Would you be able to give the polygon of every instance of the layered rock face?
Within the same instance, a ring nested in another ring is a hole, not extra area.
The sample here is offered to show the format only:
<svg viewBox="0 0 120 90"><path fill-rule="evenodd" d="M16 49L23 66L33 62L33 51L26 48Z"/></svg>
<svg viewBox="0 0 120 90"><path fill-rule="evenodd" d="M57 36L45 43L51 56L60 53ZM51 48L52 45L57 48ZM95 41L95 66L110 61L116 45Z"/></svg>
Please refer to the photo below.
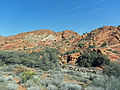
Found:
<svg viewBox="0 0 120 90"><path fill-rule="evenodd" d="M2 47L0 49L3 50L17 50L26 51L23 49L29 49L29 51L34 49L39 51L41 49L48 46L52 48L56 48L59 47L59 50L62 52L66 52L68 49L71 50L75 48L77 48L72 45L76 42L77 39L77 41L81 39L80 38L81 36L75 32L68 30L61 32L57 32L57 33L53 31L46 29L42 30L39 30L30 32L22 33L12 36L2 38L1 42L0 40L0 44ZM41 46L42 48L40 48Z"/></svg>
<svg viewBox="0 0 120 90"><path fill-rule="evenodd" d="M99 48L100 51L104 54L108 56L110 60L111 59L113 61L115 61L119 59L120 59L120 54L119 56L120 50L120 26L116 27L112 26L105 26L100 28L93 30L95 31L90 32L90 34L93 34L94 32L93 38L96 42L95 43ZM99 47L104 43L108 44L107 45L106 47ZM118 60L117 62L119 62Z"/></svg>
<svg viewBox="0 0 120 90"><path fill-rule="evenodd" d="M118 60L120 57L120 26L116 27L112 26L103 26L105 27L101 27L90 32L80 36L80 35L73 31L69 30L64 31L60 32L55 32L48 29L45 29L34 31L23 33L18 34L13 36L5 37L0 36L0 50L8 50L23 51L29 53L34 52L32 51L38 52L43 50L48 47L52 48L56 48L58 51L62 53L63 54L59 56L60 62L61 63L70 64L75 65L75 63L78 57L84 52L90 52L94 51L98 53L102 53L106 55L113 61L118 61ZM64 54L67 52L71 52L72 53Z"/></svg>
<svg viewBox="0 0 120 90"><path fill-rule="evenodd" d="M90 34L94 34L92 33L96 34L94 36L94 40L101 42L99 43L107 42L109 44L116 44L120 43L120 27L109 26L105 26L100 28L93 30L95 31L90 32Z"/></svg>

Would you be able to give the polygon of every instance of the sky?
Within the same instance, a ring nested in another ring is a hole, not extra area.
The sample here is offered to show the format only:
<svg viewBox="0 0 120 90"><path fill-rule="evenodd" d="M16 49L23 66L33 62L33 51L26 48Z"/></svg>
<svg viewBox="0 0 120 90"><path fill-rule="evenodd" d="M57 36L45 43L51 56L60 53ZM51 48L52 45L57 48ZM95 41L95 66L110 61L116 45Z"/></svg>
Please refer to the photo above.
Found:
<svg viewBox="0 0 120 90"><path fill-rule="evenodd" d="M111 26L115 26L120 25L120 0L0 0L0 35L5 36L9 36L14 35L20 33L37 30L42 29L50 29L56 32L67 30L72 30L80 34L81 35L85 32L89 32L93 30L102 26L107 26L107 25Z"/></svg>

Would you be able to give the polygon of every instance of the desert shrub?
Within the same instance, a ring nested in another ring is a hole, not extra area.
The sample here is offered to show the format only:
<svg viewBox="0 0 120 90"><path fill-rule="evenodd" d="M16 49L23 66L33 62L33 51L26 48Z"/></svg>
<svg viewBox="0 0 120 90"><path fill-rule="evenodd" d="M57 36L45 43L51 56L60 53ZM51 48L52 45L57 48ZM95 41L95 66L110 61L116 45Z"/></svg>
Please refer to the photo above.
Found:
<svg viewBox="0 0 120 90"><path fill-rule="evenodd" d="M54 71L50 70L48 70L47 73L49 74L53 74Z"/></svg>
<svg viewBox="0 0 120 90"><path fill-rule="evenodd" d="M6 82L14 80L13 79L13 77L11 76L6 77L0 76L0 83L5 83Z"/></svg>
<svg viewBox="0 0 120 90"><path fill-rule="evenodd" d="M96 33L91 33L94 35L96 35Z"/></svg>
<svg viewBox="0 0 120 90"><path fill-rule="evenodd" d="M107 45L107 43L105 42L99 47L106 47Z"/></svg>
<svg viewBox="0 0 120 90"><path fill-rule="evenodd" d="M36 76L33 76L32 79L27 80L25 83L26 86L29 87L33 86L34 85L40 85L39 81L40 83L40 77Z"/></svg>
<svg viewBox="0 0 120 90"><path fill-rule="evenodd" d="M36 76L36 73L35 72L31 72L28 70L29 71L24 71L21 76L21 82L24 83L28 80L32 79L35 74Z"/></svg>
<svg viewBox="0 0 120 90"><path fill-rule="evenodd" d="M65 54L63 55L72 54L72 51L68 51L64 53Z"/></svg>
<svg viewBox="0 0 120 90"><path fill-rule="evenodd" d="M83 73L82 75L82 72L70 70L65 70L63 71L65 74L69 74L72 75L82 77Z"/></svg>
<svg viewBox="0 0 120 90"><path fill-rule="evenodd" d="M46 48L45 53L43 56L42 60L39 60L38 62L40 69L45 70L46 71L51 69L52 70L59 69L58 56L57 58L58 51L54 49L47 49Z"/></svg>
<svg viewBox="0 0 120 90"><path fill-rule="evenodd" d="M4 66L6 64L0 60L0 66Z"/></svg>
<svg viewBox="0 0 120 90"><path fill-rule="evenodd" d="M6 85L7 90L17 90L18 88L17 84L13 82L11 82L7 83L7 87Z"/></svg>
<svg viewBox="0 0 120 90"><path fill-rule="evenodd" d="M39 84L40 80L40 77L36 76L33 76L33 81L35 84Z"/></svg>
<svg viewBox="0 0 120 90"><path fill-rule="evenodd" d="M111 62L110 64L106 66L103 70L103 74L105 74L109 76L113 76L117 78L120 78L120 73L119 75L120 69L120 63L115 63Z"/></svg>
<svg viewBox="0 0 120 90"><path fill-rule="evenodd" d="M103 27L99 27L101 28L98 28L98 30L103 30Z"/></svg>
<svg viewBox="0 0 120 90"><path fill-rule="evenodd" d="M68 78L71 80L75 80L79 82L80 82L80 83L82 87L86 87L87 86L87 82L88 84L90 80L86 77L82 76L83 77L73 76L68 75Z"/></svg>
<svg viewBox="0 0 120 90"><path fill-rule="evenodd" d="M42 80L40 80L40 84L46 87L53 82L49 79L51 78L46 78Z"/></svg>
<svg viewBox="0 0 120 90"><path fill-rule="evenodd" d="M87 34L86 39L87 40L91 40L92 35L91 34Z"/></svg>
<svg viewBox="0 0 120 90"><path fill-rule="evenodd" d="M5 82L5 78L2 76L0 76L0 83L4 83Z"/></svg>
<svg viewBox="0 0 120 90"><path fill-rule="evenodd" d="M26 89L28 90L41 90L39 86L32 86L28 88Z"/></svg>
<svg viewBox="0 0 120 90"><path fill-rule="evenodd" d="M120 88L120 80L114 77L113 76L109 77L105 75L106 76L103 75L98 77L97 77L93 79L91 85L89 86L96 87L100 87L105 89L106 90L119 90Z"/></svg>
<svg viewBox="0 0 120 90"><path fill-rule="evenodd" d="M55 73L51 79L52 80L52 84L57 86L63 81L64 77L65 76L61 73L57 73L56 75Z"/></svg>
<svg viewBox="0 0 120 90"><path fill-rule="evenodd" d="M84 33L82 34L84 35L88 33L86 32Z"/></svg>
<svg viewBox="0 0 120 90"><path fill-rule="evenodd" d="M8 72L14 71L14 69L9 67L10 66L5 66L7 67L3 67L1 70L1 71Z"/></svg>
<svg viewBox="0 0 120 90"><path fill-rule="evenodd" d="M2 46L4 45L0 45L0 49Z"/></svg>
<svg viewBox="0 0 120 90"><path fill-rule="evenodd" d="M34 86L34 84L32 79L28 80L27 80L24 85L28 87L28 88L32 86L33 84Z"/></svg>
<svg viewBox="0 0 120 90"><path fill-rule="evenodd" d="M21 52L11 51L12 52L6 51L0 51L0 56L1 62L4 62L6 64L19 64L23 63L24 64L23 62L25 61L25 58L29 57L27 56L29 55Z"/></svg>
<svg viewBox="0 0 120 90"><path fill-rule="evenodd" d="M46 86L50 85L56 85L54 86L59 87L60 83L63 82L64 76L62 73L58 73L54 74L52 75L54 76L46 78L42 80L40 80L41 85L48 87Z"/></svg>
<svg viewBox="0 0 120 90"><path fill-rule="evenodd" d="M90 48L89 47L84 50L85 51L90 51Z"/></svg>
<svg viewBox="0 0 120 90"><path fill-rule="evenodd" d="M119 54L119 52L117 51L113 51L111 52Z"/></svg>
<svg viewBox="0 0 120 90"><path fill-rule="evenodd" d="M55 49L47 48L45 48L47 49L41 52L36 53L38 52L34 52L28 55L31 57L34 57L35 58L33 62L33 59L31 65L32 63L34 67L37 67L41 69L46 71L52 69L53 70L59 68L58 59L57 55L60 53Z"/></svg>
<svg viewBox="0 0 120 90"><path fill-rule="evenodd" d="M62 68L66 69L64 68L67 68L67 66L68 65L64 64L63 63Z"/></svg>
<svg viewBox="0 0 120 90"><path fill-rule="evenodd" d="M83 43L79 43L78 45L81 49L84 45Z"/></svg>
<svg viewBox="0 0 120 90"><path fill-rule="evenodd" d="M0 84L0 90L9 90L6 88L6 84Z"/></svg>
<svg viewBox="0 0 120 90"><path fill-rule="evenodd" d="M66 82L62 82L60 85L60 90L82 90L82 86L74 83Z"/></svg>
<svg viewBox="0 0 120 90"><path fill-rule="evenodd" d="M60 53L55 49L47 48L45 48L47 49L43 51L36 53L38 52L35 52L28 54L22 52L18 52L12 51L11 52L7 51L0 51L0 63L5 64L20 64L30 67L34 67L39 68L43 70L47 70L52 69L52 70L58 68L59 68L58 59L57 55ZM43 58L40 58L41 57Z"/></svg>
<svg viewBox="0 0 120 90"><path fill-rule="evenodd" d="M84 90L105 90L105 89L100 87L96 87L92 86L94 87L88 87Z"/></svg>
<svg viewBox="0 0 120 90"><path fill-rule="evenodd" d="M58 90L58 88L54 85L48 85L47 90Z"/></svg>
<svg viewBox="0 0 120 90"><path fill-rule="evenodd" d="M64 43L70 43L68 40Z"/></svg>
<svg viewBox="0 0 120 90"><path fill-rule="evenodd" d="M80 78L84 77L91 78L92 77L96 77L98 75L93 73L92 73L86 70L85 72L80 71L68 70L63 70L64 75L65 74L69 74L75 76L82 77ZM85 69L83 68L82 70L85 70L86 68ZM89 69L89 68L88 67L88 69Z"/></svg>
<svg viewBox="0 0 120 90"><path fill-rule="evenodd" d="M77 61L78 65L78 66L83 67L89 67L93 66L91 67L101 66L102 65L103 66L109 64L110 60L107 58L108 57L102 54L97 54L96 52L92 52L90 53L84 53L79 57Z"/></svg>
<svg viewBox="0 0 120 90"><path fill-rule="evenodd" d="M112 49L108 49L108 51L112 51Z"/></svg>

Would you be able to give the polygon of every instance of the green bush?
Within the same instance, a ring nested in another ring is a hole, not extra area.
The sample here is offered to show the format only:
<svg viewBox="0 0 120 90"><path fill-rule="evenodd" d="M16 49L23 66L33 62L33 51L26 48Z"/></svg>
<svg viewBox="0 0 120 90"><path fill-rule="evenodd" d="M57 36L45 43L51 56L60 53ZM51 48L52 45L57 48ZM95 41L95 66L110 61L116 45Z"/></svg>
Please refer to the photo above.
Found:
<svg viewBox="0 0 120 90"><path fill-rule="evenodd" d="M67 65L66 64L63 64L62 68L65 68L63 69L67 68Z"/></svg>
<svg viewBox="0 0 120 90"><path fill-rule="evenodd" d="M22 74L21 78L21 82L24 83L28 80L32 79L35 74L36 76L36 73L35 72L31 72L28 70L29 71L24 71Z"/></svg>
<svg viewBox="0 0 120 90"><path fill-rule="evenodd" d="M0 45L0 48L2 48L2 45Z"/></svg>
<svg viewBox="0 0 120 90"><path fill-rule="evenodd" d="M99 47L106 47L107 43L105 42Z"/></svg>
<svg viewBox="0 0 120 90"><path fill-rule="evenodd" d="M118 79L113 76L108 77L107 75L102 75L93 79L91 84L90 85L90 86L95 87L100 87L104 89L102 90L119 90L120 88L120 79Z"/></svg>
<svg viewBox="0 0 120 90"><path fill-rule="evenodd" d="M103 30L103 27L99 27L101 28L98 28L98 30Z"/></svg>
<svg viewBox="0 0 120 90"><path fill-rule="evenodd" d="M39 68L46 71L51 69L52 70L59 69L58 56L57 55L59 52L57 50L53 49L46 49L44 52L44 54L42 56L41 60L40 60L37 62L39 67L41 67Z"/></svg>
<svg viewBox="0 0 120 90"><path fill-rule="evenodd" d="M41 90L39 86L29 86L31 87L27 88L27 90Z"/></svg>
<svg viewBox="0 0 120 90"><path fill-rule="evenodd" d="M111 52L119 54L119 52L117 51L113 51Z"/></svg>
<svg viewBox="0 0 120 90"><path fill-rule="evenodd" d="M112 49L108 49L108 51L112 51Z"/></svg>
<svg viewBox="0 0 120 90"><path fill-rule="evenodd" d="M83 43L79 43L78 45L81 49L84 45Z"/></svg>
<svg viewBox="0 0 120 90"><path fill-rule="evenodd" d="M109 64L110 60L107 58L108 57L102 54L97 54L96 52L92 52L90 53L84 53L78 58L77 63L80 67L90 67L103 66L107 64Z"/></svg>
<svg viewBox="0 0 120 90"><path fill-rule="evenodd" d="M47 88L47 90L58 90L58 88L54 85L49 85Z"/></svg>
<svg viewBox="0 0 120 90"><path fill-rule="evenodd" d="M17 90L18 88L17 84L13 82L7 83L7 87L6 85L7 90Z"/></svg>
<svg viewBox="0 0 120 90"><path fill-rule="evenodd" d="M68 40L64 43L70 43Z"/></svg>
<svg viewBox="0 0 120 90"><path fill-rule="evenodd" d="M12 52L6 51L0 51L0 57L1 61L0 62L7 64L19 64L23 63L28 56L29 56L29 55L22 52L10 51ZM23 61L23 62L22 62L22 61Z"/></svg>
<svg viewBox="0 0 120 90"><path fill-rule="evenodd" d="M96 87L92 86L94 87L90 86L92 87L88 87L84 90L106 90L104 88L98 87Z"/></svg>
<svg viewBox="0 0 120 90"><path fill-rule="evenodd" d="M110 63L110 64L106 66L103 70L103 74L105 74L109 76L113 76L117 78L119 78L120 76L119 71L120 73L120 63Z"/></svg>
<svg viewBox="0 0 120 90"><path fill-rule="evenodd" d="M82 90L82 86L75 83L66 82L62 82L60 85L60 90Z"/></svg>
<svg viewBox="0 0 120 90"><path fill-rule="evenodd" d="M10 51L0 51L0 63L1 63L0 65L8 64L6 65L13 64L20 64L30 67L36 67L41 69L44 70L54 69L59 68L58 59L57 54L58 56L59 52L57 50L49 48L45 48L47 49L41 52L33 52L29 54L21 52L12 51L8 52Z"/></svg>

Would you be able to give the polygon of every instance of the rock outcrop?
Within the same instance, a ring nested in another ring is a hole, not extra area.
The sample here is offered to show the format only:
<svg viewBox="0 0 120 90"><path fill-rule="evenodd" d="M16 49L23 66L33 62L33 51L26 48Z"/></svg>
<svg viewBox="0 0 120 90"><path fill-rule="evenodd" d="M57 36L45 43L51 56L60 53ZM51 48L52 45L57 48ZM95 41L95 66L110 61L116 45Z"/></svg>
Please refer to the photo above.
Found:
<svg viewBox="0 0 120 90"><path fill-rule="evenodd" d="M120 26L117 27L113 26L103 26L105 27L101 27L90 32L80 36L80 35L73 31L69 30L64 31L60 32L55 32L48 29L45 29L34 31L23 33L7 37L4 37L0 36L0 50L10 50L23 51L29 53L33 52L34 51L38 52L44 50L46 47L55 48L64 55L60 56L59 55L60 63L69 64L75 65L77 58L84 52L91 52L93 51L98 53L102 53L106 55L113 61L118 61L119 58L120 60ZM72 53L64 54L67 52L71 52Z"/></svg>

